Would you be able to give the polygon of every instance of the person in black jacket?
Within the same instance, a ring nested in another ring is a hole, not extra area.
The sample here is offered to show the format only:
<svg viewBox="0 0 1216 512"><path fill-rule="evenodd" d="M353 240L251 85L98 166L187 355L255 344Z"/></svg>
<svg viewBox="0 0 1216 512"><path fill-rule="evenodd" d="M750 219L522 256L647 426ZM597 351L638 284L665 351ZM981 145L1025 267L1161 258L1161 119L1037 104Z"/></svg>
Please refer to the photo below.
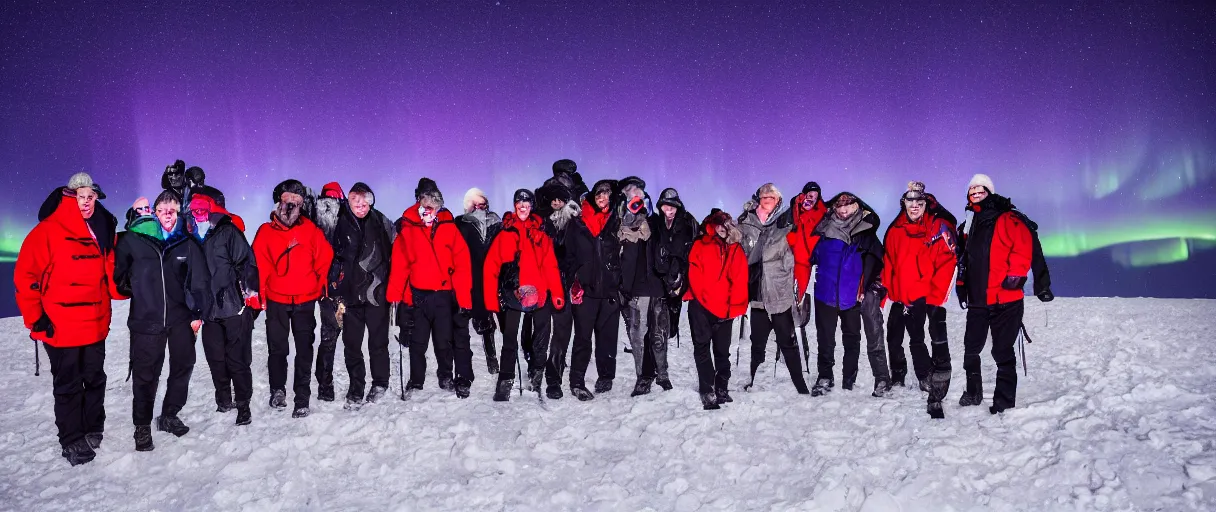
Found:
<svg viewBox="0 0 1216 512"><path fill-rule="evenodd" d="M162 189L173 192L182 208L186 207L192 195L184 161L178 159L174 163L167 166L162 174L161 183Z"/></svg>
<svg viewBox="0 0 1216 512"><path fill-rule="evenodd" d="M250 403L252 392L252 335L256 309L260 304L257 293L259 282L256 264L248 241L233 220L213 198L198 191L191 200L188 219L193 221L191 232L202 246L210 274L209 296L213 299L203 317L202 342L215 390L217 413L237 409L236 425L248 425L251 421Z"/></svg>
<svg viewBox="0 0 1216 512"><path fill-rule="evenodd" d="M333 369L337 343L342 331L342 316L345 312L345 307L339 295L338 286L341 278L342 264L337 255L340 251L337 229L339 218L343 215L348 215L346 196L339 183L331 182L323 185L321 196L317 198L314 215L316 224L321 230L335 255L327 274L325 292L318 301L321 325L320 332L320 342L317 347L315 375L318 383L318 400L332 402L335 398L335 390L333 384Z"/></svg>
<svg viewBox="0 0 1216 512"><path fill-rule="evenodd" d="M499 370L494 334L497 329L493 314L486 310L484 298L484 263L492 241L502 226L501 217L490 210L488 198L484 192L477 188L471 188L465 194L463 204L465 213L456 218L456 224L469 249L473 284L472 291L472 306L468 323L459 321L453 334L460 344L468 345L470 324L475 332L482 336L488 373L492 375L497 374Z"/></svg>
<svg viewBox="0 0 1216 512"><path fill-rule="evenodd" d="M687 279L689 262L688 256L700 226L694 216L687 212L675 188L667 188L661 192L657 205L659 211L651 215L651 223L655 230L652 234L653 260L655 270L664 286L664 301L668 306L669 326L666 337L670 339L679 335L679 318L683 302L682 298L688 287Z"/></svg>
<svg viewBox="0 0 1216 512"><path fill-rule="evenodd" d="M620 180L620 202L616 208L621 220L617 235L622 247L621 284L622 302L626 307L625 324L635 362L636 381L631 397L650 393L652 383L656 383L666 390L673 388L668 377L667 352L667 331L670 325L665 286L656 272L654 245L651 238L658 228L652 224L647 205L649 197L645 191L645 182L635 176Z"/></svg>
<svg viewBox="0 0 1216 512"><path fill-rule="evenodd" d="M150 427L155 397L167 347L170 367L161 414L157 419L157 429L180 437L190 431L177 415L187 400L189 382L195 361L195 336L202 325L203 314L211 308L209 271L203 250L187 231L185 222L179 219L179 204L173 191L165 190L154 201L155 219L144 216L135 221L116 249L115 284L120 293L132 299L127 323L131 333L131 367L133 379L133 418L137 451L153 450Z"/></svg>
<svg viewBox="0 0 1216 512"><path fill-rule="evenodd" d="M596 394L610 391L615 377L618 336L621 319L620 286L621 270L620 243L618 237L619 219L610 209L611 197L617 183L612 180L601 180L594 185L589 197L582 201L581 215L571 221L565 241L567 258L573 263L570 268L573 281L570 286L570 298L573 309L575 332L571 356L570 389L573 395L584 402L595 397L585 386L585 376L592 354L592 334L595 338L594 351L598 376L595 386Z"/></svg>
<svg viewBox="0 0 1216 512"><path fill-rule="evenodd" d="M574 229L572 221L581 215L581 208L574 200L571 190L559 183L551 183L537 190L538 203L549 205L551 213L545 218L542 228L552 238L562 283L562 288L568 295L573 281L573 272L575 264L569 253L569 232ZM545 367L547 385L546 396L551 399L560 399L563 395L561 388L562 376L566 368L566 357L569 349L573 327L573 308L563 308L552 313L551 318L552 323L548 357Z"/></svg>
<svg viewBox="0 0 1216 512"><path fill-rule="evenodd" d="M554 162L552 166L553 176L556 178L565 178L569 180L571 184L567 186L571 192L573 200L577 203L582 201L589 190L585 183L583 178L577 170L577 166L576 162L570 159L562 159Z"/></svg>
<svg viewBox="0 0 1216 512"><path fill-rule="evenodd" d="M339 265L336 295L343 306L341 326L345 360L350 382L346 398L347 408L356 408L364 402L375 402L387 392L390 374L388 345L390 308L385 296L395 234L392 223L380 212L374 208L375 195L368 185L358 182L347 193L347 200L338 217L334 238L334 261ZM362 349L365 328L368 334L368 355L372 377L371 388L364 397L366 373Z"/></svg>

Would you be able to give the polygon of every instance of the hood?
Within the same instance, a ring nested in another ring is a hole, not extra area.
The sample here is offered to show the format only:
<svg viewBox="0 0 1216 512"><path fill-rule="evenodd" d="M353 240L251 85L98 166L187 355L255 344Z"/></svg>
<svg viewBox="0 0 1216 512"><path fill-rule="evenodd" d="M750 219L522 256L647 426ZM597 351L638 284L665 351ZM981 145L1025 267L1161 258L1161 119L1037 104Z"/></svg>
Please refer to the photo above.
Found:
<svg viewBox="0 0 1216 512"><path fill-rule="evenodd" d="M160 241L164 240L160 226L155 217L151 215L145 215L137 217L130 222L127 228L128 232L140 234ZM179 224L182 222L179 217Z"/></svg>
<svg viewBox="0 0 1216 512"><path fill-rule="evenodd" d="M660 208L665 205L676 207L680 211L685 211L685 207L676 189L672 188L667 188L662 191L656 204Z"/></svg>
<svg viewBox="0 0 1216 512"><path fill-rule="evenodd" d="M484 191L476 187L472 187L466 192L463 199L463 208L465 213L469 213L473 211L472 205L475 199L480 199L486 202L487 206L487 210L489 210L490 202L488 201L488 197Z"/></svg>
<svg viewBox="0 0 1216 512"><path fill-rule="evenodd" d="M513 211L503 215L503 229L525 229L529 230L533 229L537 229L541 227L542 223L539 216L535 214L530 214L526 221L520 221Z"/></svg>
<svg viewBox="0 0 1216 512"><path fill-rule="evenodd" d="M573 201L568 201L563 208L556 210L550 214L548 218L559 231L563 230L569 222L571 220L581 215L581 209L577 202Z"/></svg>
<svg viewBox="0 0 1216 512"><path fill-rule="evenodd" d="M422 226L424 225L419 212L420 207L418 203L404 210L401 217L405 224L415 226ZM452 222L454 218L449 210L445 209L440 209L436 215L436 221L440 223L447 222Z"/></svg>
<svg viewBox="0 0 1216 512"><path fill-rule="evenodd" d="M339 183L335 181L336 182L329 182L322 187L321 198L344 199L345 195L342 188ZM318 201L320 201L319 197Z"/></svg>
<svg viewBox="0 0 1216 512"><path fill-rule="evenodd" d="M722 230L726 231L726 236L724 240L727 244L739 243L742 239L742 233L738 226L737 222L727 213L715 208L711 212L701 223L700 228L700 236L702 239L715 240L723 240L718 234Z"/></svg>
<svg viewBox="0 0 1216 512"><path fill-rule="evenodd" d="M370 186L362 182L356 182L351 188L347 195L348 197L351 195L363 195L366 199L369 205L374 209L375 203L375 196ZM442 204L442 197L440 194L440 204Z"/></svg>

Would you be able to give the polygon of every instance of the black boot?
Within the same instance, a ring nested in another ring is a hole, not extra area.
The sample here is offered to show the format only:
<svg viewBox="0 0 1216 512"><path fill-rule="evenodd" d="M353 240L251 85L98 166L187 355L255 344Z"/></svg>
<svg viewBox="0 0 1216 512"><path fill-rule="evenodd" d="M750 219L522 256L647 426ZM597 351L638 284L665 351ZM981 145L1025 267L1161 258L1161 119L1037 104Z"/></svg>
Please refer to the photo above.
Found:
<svg viewBox="0 0 1216 512"><path fill-rule="evenodd" d="M455 393L457 397L461 399L465 399L470 396L471 388L471 383L466 380L462 378L457 378L455 382Z"/></svg>
<svg viewBox="0 0 1216 512"><path fill-rule="evenodd" d="M151 433L151 427L147 425L142 426L136 426L134 431L135 449L142 452L151 451L154 449L154 445Z"/></svg>
<svg viewBox="0 0 1216 512"><path fill-rule="evenodd" d="M453 378L450 376L440 376L438 384L441 389L447 391L453 391L455 388L455 384Z"/></svg>
<svg viewBox="0 0 1216 512"><path fill-rule="evenodd" d="M959 402L960 406L974 406L979 405L983 402L982 381L980 375L967 375L967 383L966 388Z"/></svg>
<svg viewBox="0 0 1216 512"><path fill-rule="evenodd" d="M230 388L217 388L215 392L217 408L216 412L225 413L234 409L232 394Z"/></svg>
<svg viewBox="0 0 1216 512"><path fill-rule="evenodd" d="M304 418L310 415L310 407L306 406L298 406L293 410L292 417L295 418Z"/></svg>
<svg viewBox="0 0 1216 512"><path fill-rule="evenodd" d="M645 378L639 378L635 384L635 386L630 396L634 397L642 395L649 394L651 391L652 380Z"/></svg>
<svg viewBox="0 0 1216 512"><path fill-rule="evenodd" d="M563 393L560 386L548 386L546 389L546 395L548 399L557 400L563 398Z"/></svg>
<svg viewBox="0 0 1216 512"><path fill-rule="evenodd" d="M85 438L90 447L95 450L99 449L103 440L104 436L103 432L91 432L86 434Z"/></svg>
<svg viewBox="0 0 1216 512"><path fill-rule="evenodd" d="M883 380L879 380L875 382L874 390L872 393L872 397L884 397L890 392L891 386L890 382Z"/></svg>
<svg viewBox="0 0 1216 512"><path fill-rule="evenodd" d="M330 385L320 385L318 389L317 399L321 401L332 402L335 400L335 391L334 386Z"/></svg>
<svg viewBox="0 0 1216 512"><path fill-rule="evenodd" d="M508 379L504 380L499 380L497 384L495 392L493 396L493 401L504 402L509 401L513 383L513 379Z"/></svg>
<svg viewBox="0 0 1216 512"><path fill-rule="evenodd" d="M581 401L589 401L594 399L594 395L588 390L584 387L580 386L578 387L571 387L571 394Z"/></svg>
<svg viewBox="0 0 1216 512"><path fill-rule="evenodd" d="M182 437L190 431L190 428L183 423L177 416L176 413L168 413L162 412L162 415L158 417L156 423L158 431L168 432L177 437Z"/></svg>
<svg viewBox="0 0 1216 512"><path fill-rule="evenodd" d="M286 392L282 389L275 389L271 391L271 396L269 402L269 407L276 409L282 409L286 408Z"/></svg>
<svg viewBox="0 0 1216 512"><path fill-rule="evenodd" d="M700 395L704 410L716 410L722 408L719 404L718 395L715 393L704 393Z"/></svg>
<svg viewBox="0 0 1216 512"><path fill-rule="evenodd" d="M669 379L665 377L656 378L655 383L661 387L665 391L669 391L673 389L673 386Z"/></svg>
<svg viewBox="0 0 1216 512"><path fill-rule="evenodd" d="M82 438L62 448L61 455L68 461L71 466L75 466L90 462L95 459L96 453L85 438Z"/></svg>
<svg viewBox="0 0 1216 512"><path fill-rule="evenodd" d="M595 389L595 394L604 393L611 390L613 385L612 380L602 379L596 380Z"/></svg>
<svg viewBox="0 0 1216 512"><path fill-rule="evenodd" d="M537 370L535 371L529 371L528 390L537 392L539 394L542 390L543 370Z"/></svg>
<svg viewBox="0 0 1216 512"><path fill-rule="evenodd" d="M727 389L718 389L715 393L717 403L720 404L733 402L733 400L729 393Z"/></svg>
<svg viewBox="0 0 1216 512"><path fill-rule="evenodd" d="M249 425L251 422L251 412L249 402L236 402L235 404L237 412L237 415L235 424L239 426Z"/></svg>
<svg viewBox="0 0 1216 512"><path fill-rule="evenodd" d="M483 344L484 346L488 373L492 375L499 373L500 368L496 353L497 355L493 333L492 332L487 334L483 334Z"/></svg>
<svg viewBox="0 0 1216 512"><path fill-rule="evenodd" d="M367 403L374 403L376 402L385 395L387 391L387 387L383 386L379 386L373 385L364 400Z"/></svg>
<svg viewBox="0 0 1216 512"><path fill-rule="evenodd" d="M818 378L815 384L811 391L811 396L821 396L831 391L834 386L834 382L832 379L822 378Z"/></svg>
<svg viewBox="0 0 1216 512"><path fill-rule="evenodd" d="M945 419L944 411L941 402L929 402L927 407L927 411L931 418L936 419Z"/></svg>

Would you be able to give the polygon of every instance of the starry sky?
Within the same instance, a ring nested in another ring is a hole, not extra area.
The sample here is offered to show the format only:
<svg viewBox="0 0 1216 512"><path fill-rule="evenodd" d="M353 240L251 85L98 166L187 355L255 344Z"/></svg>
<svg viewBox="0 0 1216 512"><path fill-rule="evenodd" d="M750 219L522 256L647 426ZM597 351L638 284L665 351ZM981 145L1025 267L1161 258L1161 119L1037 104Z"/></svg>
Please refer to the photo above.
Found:
<svg viewBox="0 0 1216 512"><path fill-rule="evenodd" d="M369 183L377 193L377 207L395 218L410 202L419 176L434 177L455 212L468 186L485 188L501 212L515 188L540 186L555 159L574 158L587 181L639 174L655 197L662 188L675 186L698 219L715 205L734 213L760 184L772 180L791 198L811 179L828 193L852 190L890 219L908 180L921 180L955 213L961 212L969 176L982 171L1038 223L1048 256L1067 257L1106 251L1110 260L1130 268L1182 261L1216 244L1216 10L1210 2L1095 2L991 3L716 1L549 2L453 0L310 5L306 2L6 2L0 22L0 182L6 189L0 208L0 258L13 258L43 198L75 172L86 169L108 192L107 206L119 216L138 195L155 195L163 167L178 158L207 170L208 183L225 191L231 209L251 220L251 232L270 210L273 184L292 176L317 189L328 181Z"/></svg>

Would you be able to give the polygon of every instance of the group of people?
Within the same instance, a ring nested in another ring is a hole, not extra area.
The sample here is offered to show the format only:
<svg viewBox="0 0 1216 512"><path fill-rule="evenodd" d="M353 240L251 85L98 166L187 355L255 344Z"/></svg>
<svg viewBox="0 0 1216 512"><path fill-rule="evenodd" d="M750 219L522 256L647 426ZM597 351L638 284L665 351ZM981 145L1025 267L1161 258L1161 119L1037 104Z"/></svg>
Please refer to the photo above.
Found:
<svg viewBox="0 0 1216 512"><path fill-rule="evenodd" d="M967 315L964 364L968 381L959 405L983 402L979 355L991 330L998 372L991 413L1015 406L1014 346L1021 324L1024 285L1033 268L1035 294L1044 302L1053 299L1034 224L979 173L967 190L967 220L960 224L920 182L910 182L900 199L901 212L879 240L879 215L855 194L842 191L825 201L818 183L808 182L785 209L782 192L771 182L760 187L737 218L715 208L698 223L673 187L653 198L641 178L603 179L587 187L574 161L563 159L539 188L514 191L510 212L493 213L487 195L476 187L464 194L463 213L454 217L433 179L420 179L413 203L395 222L375 208L375 193L362 182L345 191L334 181L316 193L296 179L283 180L273 191L274 209L249 244L243 219L227 210L223 193L207 184L204 170L177 161L165 169L158 197L137 199L126 213L125 231L98 200L106 196L88 174L80 172L50 194L20 251L15 274L18 305L31 338L43 344L53 373L56 423L63 456L73 465L91 461L104 436L105 349L112 299L131 299L128 320L136 450L153 450L152 427L179 437L190 431L178 415L185 404L200 331L220 413L235 410L237 426L251 423L253 328L264 311L271 409L287 408L287 358L294 343L293 418L309 415L314 365L318 400L335 401L334 358L340 336L349 381L344 399L347 410L384 398L390 386L389 334L395 324L399 343L409 351L409 378L401 384L402 399L425 386L428 348L434 347L438 387L467 399L473 379L472 334L482 337L488 373L497 377L492 400L509 401L515 379L548 399L561 399L567 371L569 393L584 402L613 389L621 321L634 365L633 397L672 387L666 344L678 335L681 309L686 301L701 404L708 411L731 401L729 348L736 318L751 328L750 388L772 336L798 393L820 396L833 390L837 325L844 348L840 388L855 388L863 327L877 398L909 382L903 339L907 332L916 384L928 394L927 413L941 419L951 372L944 311L952 280ZM814 317L817 376L810 387L801 374L811 352L805 329ZM170 364L160 416L152 412L167 352ZM597 364L593 393L585 379L593 354ZM321 341L313 339L319 311ZM892 303L884 326L881 308Z"/></svg>

